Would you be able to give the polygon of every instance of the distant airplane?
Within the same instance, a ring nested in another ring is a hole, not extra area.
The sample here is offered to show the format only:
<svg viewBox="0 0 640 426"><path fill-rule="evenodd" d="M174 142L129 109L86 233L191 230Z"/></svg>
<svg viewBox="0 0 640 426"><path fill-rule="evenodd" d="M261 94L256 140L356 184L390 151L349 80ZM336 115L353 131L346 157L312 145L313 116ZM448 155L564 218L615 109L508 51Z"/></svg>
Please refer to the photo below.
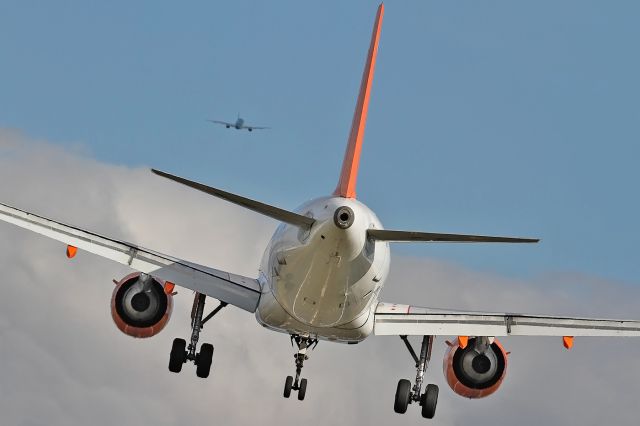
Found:
<svg viewBox="0 0 640 426"><path fill-rule="evenodd" d="M380 5L376 16L373 33L338 184L333 194L308 201L293 211L287 210L156 170L155 174L243 207L281 222L265 250L258 276L247 277L201 265L48 219L39 215L0 204L0 220L65 243L67 258L73 258L82 250L128 266L135 271L115 282L111 302L111 314L117 328L129 336L147 339L163 330L171 315L177 287L195 291L189 339L175 338L169 355L168 370L178 374L186 362L194 362L197 377L206 378L210 373L214 348L210 343L198 344L203 325L228 305L254 314L257 322L268 330L288 334L297 348L295 356L295 375L285 378L283 396L288 399L295 390L298 400L305 399L308 380L301 377L304 362L319 341L357 344L372 334L398 336L406 346L416 373L415 380L399 379L394 400L394 412L405 413L410 403L420 406L423 418L434 418L439 392L437 384L425 384L425 374L430 361L434 339L438 336L451 336L443 363L446 382L456 394L470 399L484 398L496 392L505 378L510 354L496 337L511 336L556 336L568 350L577 336L640 336L640 321L596 319L553 315L530 315L507 312L475 312L380 302L380 293L388 277L390 264L390 242L455 243L536 243L538 239L392 230L384 229L374 212L356 198L356 183L384 7ZM429 285L430 277L424 276L423 291L413 299L436 300ZM248 402L259 391L253 383L235 383L247 391ZM206 298L218 299L219 305L205 316ZM235 124L221 122L228 127L253 129L239 118ZM407 336L419 336L419 351L415 350ZM334 383L334 390L350 397L342 383ZM252 340L245 343L252 350L268 352L268 348L254 348ZM376 369L365 370L359 373L368 376L380 374ZM544 392L544 388L523 390L533 394ZM185 205L183 220L188 220L190 209ZM236 408L250 407L246 401L239 401ZM392 177L388 170L377 170L387 178ZM150 363L133 355L131 360ZM4 285L34 285L24 282ZM554 374L548 369L537 374ZM214 238L211 243L226 244ZM263 369L261 376L272 375ZM82 295L78 295L78 303L83 303ZM377 368L391 369L388 364ZM56 281L65 277L53 276Z"/></svg>
<svg viewBox="0 0 640 426"><path fill-rule="evenodd" d="M214 123L224 125L227 129L233 127L238 130L242 129L246 129L251 132L255 129L257 130L262 129L269 129L269 127L249 126L244 124L244 119L241 118L239 114L238 115L237 120L233 123L223 121L213 120L206 120Z"/></svg>

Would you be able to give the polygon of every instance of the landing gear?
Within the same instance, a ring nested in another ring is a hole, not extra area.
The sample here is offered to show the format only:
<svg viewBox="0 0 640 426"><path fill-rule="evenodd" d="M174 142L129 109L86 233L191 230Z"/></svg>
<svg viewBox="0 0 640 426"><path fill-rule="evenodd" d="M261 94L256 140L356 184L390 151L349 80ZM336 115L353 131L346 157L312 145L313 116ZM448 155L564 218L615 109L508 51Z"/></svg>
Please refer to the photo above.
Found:
<svg viewBox="0 0 640 426"><path fill-rule="evenodd" d="M213 345L206 343L202 344L200 352L196 357L195 363L196 365L196 375L201 378L206 378L209 376L210 370L212 363L212 359L214 350Z"/></svg>
<svg viewBox="0 0 640 426"><path fill-rule="evenodd" d="M187 361L186 342L184 339L176 338L173 342L172 349L170 355L169 365L169 369L171 372L178 373L182 370L182 365Z"/></svg>
<svg viewBox="0 0 640 426"><path fill-rule="evenodd" d="M424 393L422 393L422 386L425 372L431 357L432 347L434 336L423 336L419 358L413 348L406 335L400 336L415 362L416 370L416 376L415 383L412 387L410 381L406 379L401 379L398 384L395 396L394 407L395 412L401 414L405 413L409 404L413 402L419 403L422 407L421 413L424 418L432 419L435 414L439 390L437 385L432 384L428 384L425 389Z"/></svg>
<svg viewBox="0 0 640 426"><path fill-rule="evenodd" d="M428 384L424 392L421 397L420 401L421 407L422 405L421 413L424 418L432 419L434 417L436 409L439 391L438 386L433 384Z"/></svg>
<svg viewBox="0 0 640 426"><path fill-rule="evenodd" d="M190 342L187 348L186 340L179 338L174 339L170 355L169 364L169 371L176 373L180 372L183 364L189 361L193 361L196 366L196 375L201 378L209 377L214 349L213 345L206 343L202 344L198 353L197 347L199 336L204 324L228 304L221 301L219 306L203 319L204 310L206 298L205 294L196 293L194 300L191 318L191 326L192 330Z"/></svg>
<svg viewBox="0 0 640 426"><path fill-rule="evenodd" d="M286 380L285 381L285 385L283 395L286 399L290 397L293 386L294 378L291 376L287 376Z"/></svg>
<svg viewBox="0 0 640 426"><path fill-rule="evenodd" d="M309 359L307 352L309 348L314 349L318 345L318 340L313 338L303 336L293 335L291 337L292 346L295 341L298 348L297 354L294 355L296 367L296 374L295 379L291 375L286 377L283 395L285 398L289 398L293 389L298 392L298 400L302 401L305 397L308 382L306 378L300 378L301 373L304 361Z"/></svg>
<svg viewBox="0 0 640 426"><path fill-rule="evenodd" d="M395 398L394 406L394 410L396 413L403 414L406 412L411 399L411 382L406 379L401 379L398 383Z"/></svg>

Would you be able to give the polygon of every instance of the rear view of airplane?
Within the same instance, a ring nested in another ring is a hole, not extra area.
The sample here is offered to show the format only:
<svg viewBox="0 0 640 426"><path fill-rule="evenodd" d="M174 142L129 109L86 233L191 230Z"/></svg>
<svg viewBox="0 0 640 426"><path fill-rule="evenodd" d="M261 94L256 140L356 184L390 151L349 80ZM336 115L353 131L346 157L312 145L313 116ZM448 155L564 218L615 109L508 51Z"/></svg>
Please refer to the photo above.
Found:
<svg viewBox="0 0 640 426"><path fill-rule="evenodd" d="M295 359L295 376L286 377L283 395L288 399L294 390L299 400L305 399L308 380L300 376L309 352L321 341L357 344L372 334L400 336L416 365L416 380L401 379L397 385L393 408L398 413L405 413L410 403L420 404L422 417L434 418L439 392L437 385L423 385L435 336L452 336L443 365L447 383L455 393L467 398L483 398L494 393L504 380L507 369L508 353L496 337L509 336L559 336L566 348L572 348L574 336L640 336L640 321L612 320L502 313L468 312L380 302L379 294L388 276L390 261L389 242L526 243L536 243L536 239L386 230L373 212L356 197L356 183L384 9L379 5L338 185L331 195L314 199L290 211L156 170L155 174L267 216L281 222L265 250L258 277L246 277L183 260L0 204L0 219L64 243L67 257L74 258L81 249L131 267L135 271L117 282L112 294L111 309L114 322L123 333L138 338L153 337L164 328L171 316L176 285L195 291L189 342L180 338L174 339L169 358L169 371L179 373L187 361L195 364L197 377L209 377L214 349L208 342L198 346L201 327L226 306L231 305L255 315L257 322L269 330L288 334L298 349ZM217 299L220 304L205 316L206 297ZM415 351L407 336L421 336L420 349Z"/></svg>
<svg viewBox="0 0 640 426"><path fill-rule="evenodd" d="M214 123L224 125L228 129L232 127L238 130L246 129L250 132L254 130L265 129L269 129L269 127L251 126L244 124L244 119L241 118L239 114L238 115L236 121L233 123L223 121L213 120L206 120Z"/></svg>

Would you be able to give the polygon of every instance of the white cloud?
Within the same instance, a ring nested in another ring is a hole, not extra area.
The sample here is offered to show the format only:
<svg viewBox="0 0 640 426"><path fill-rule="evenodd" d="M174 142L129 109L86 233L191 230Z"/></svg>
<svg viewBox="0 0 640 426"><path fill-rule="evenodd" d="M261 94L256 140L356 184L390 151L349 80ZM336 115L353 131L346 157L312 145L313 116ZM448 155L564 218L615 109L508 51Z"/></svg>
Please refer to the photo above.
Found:
<svg viewBox="0 0 640 426"><path fill-rule="evenodd" d="M180 291L172 320L163 333L149 340L136 340L121 334L111 322L109 306L113 278L121 278L128 269L82 252L71 262L65 258L63 245L0 223L0 267L3 272L3 296L0 300L0 410L3 425L57 425L80 424L106 425L200 423L243 424L259 422L265 424L415 424L422 421L417 406L401 417L391 412L396 380L414 375L411 359L397 337L372 337L356 347L321 343L304 369L310 384L306 401L284 400L281 395L284 377L293 372L292 352L287 336L264 331L247 313L227 307L206 327L201 340L215 343L213 374L206 380L198 379L190 364L178 376L167 371L168 354L173 337L188 335L191 293ZM98 163L79 150L70 152L45 142L31 141L15 131L0 130L0 201L201 263L247 275L255 274L260 256L276 223L249 212L151 175L147 170ZM640 351L640 340L579 339L571 353L564 350L559 339L510 338L505 342L511 354L509 374L501 391L486 400L468 401L455 396L446 386L440 368L445 345L439 340L427 379L441 386L437 424L576 424L636 424L640 374L634 363ZM395 258L384 298L389 301L444 307L630 317L637 316L638 288L585 276L549 274L530 280L516 280L468 270L460 266L427 259Z"/></svg>

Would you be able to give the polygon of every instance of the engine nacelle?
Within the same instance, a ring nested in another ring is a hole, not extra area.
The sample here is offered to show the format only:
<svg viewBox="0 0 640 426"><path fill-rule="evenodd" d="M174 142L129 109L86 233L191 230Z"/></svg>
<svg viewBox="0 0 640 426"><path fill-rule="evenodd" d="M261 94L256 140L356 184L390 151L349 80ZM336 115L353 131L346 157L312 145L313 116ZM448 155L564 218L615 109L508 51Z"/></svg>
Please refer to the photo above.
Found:
<svg viewBox="0 0 640 426"><path fill-rule="evenodd" d="M146 338L158 334L166 325L171 315L173 306L172 295L165 292L164 287L165 283L154 277L137 272L128 275L117 283L112 295L111 302L112 317L116 325L123 333L136 338Z"/></svg>
<svg viewBox="0 0 640 426"><path fill-rule="evenodd" d="M454 392L464 397L474 399L487 397L495 392L501 385L506 374L507 362L507 353L496 338L491 344L487 338L469 338L467 346L463 349L457 339L455 343L450 344L444 359L443 368L445 377L449 385Z"/></svg>

